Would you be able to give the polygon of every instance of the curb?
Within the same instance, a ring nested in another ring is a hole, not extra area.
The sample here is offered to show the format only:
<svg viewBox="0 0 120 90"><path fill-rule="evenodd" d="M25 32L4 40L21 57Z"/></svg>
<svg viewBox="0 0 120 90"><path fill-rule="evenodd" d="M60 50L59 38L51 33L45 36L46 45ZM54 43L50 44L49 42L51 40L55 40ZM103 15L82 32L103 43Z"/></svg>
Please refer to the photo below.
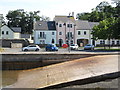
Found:
<svg viewBox="0 0 120 90"><path fill-rule="evenodd" d="M112 73L103 74L105 75L96 76L88 78L78 80L69 82L63 83L56 85L46 87L37 89L37 90L46 89L58 89L69 86L74 85L82 85L92 83L103 81L109 79L114 79L120 77L120 71Z"/></svg>

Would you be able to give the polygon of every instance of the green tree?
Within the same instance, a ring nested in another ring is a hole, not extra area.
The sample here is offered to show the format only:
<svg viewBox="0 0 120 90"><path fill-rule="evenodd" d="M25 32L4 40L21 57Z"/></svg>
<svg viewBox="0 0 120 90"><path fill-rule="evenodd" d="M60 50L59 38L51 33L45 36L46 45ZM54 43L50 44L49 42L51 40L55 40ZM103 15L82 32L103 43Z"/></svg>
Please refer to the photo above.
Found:
<svg viewBox="0 0 120 90"><path fill-rule="evenodd" d="M33 24L34 20L38 21L42 20L43 21L48 20L49 17L43 17L42 15L42 17L38 15L40 12L40 11L26 12L23 10L16 10L12 11L9 11L7 15L6 15L8 22L8 26L11 27L21 27L22 31L21 33L27 33L31 34L33 29Z"/></svg>
<svg viewBox="0 0 120 90"><path fill-rule="evenodd" d="M83 20L89 20L90 14L91 13L85 13L87 12L83 13L78 13L76 18L80 20L80 19Z"/></svg>
<svg viewBox="0 0 120 90"><path fill-rule="evenodd" d="M108 18L102 21L100 21L99 25L94 27L93 28L92 35L93 33L93 39L96 40L101 39L105 40L108 39L109 41L109 47L110 45L110 39L114 39L115 38L114 33L113 25L115 24L115 18L111 17L113 18Z"/></svg>
<svg viewBox="0 0 120 90"><path fill-rule="evenodd" d="M114 32L113 33L113 37L116 39L120 39L120 17L116 19L114 25L113 23L112 28Z"/></svg>
<svg viewBox="0 0 120 90"><path fill-rule="evenodd" d="M93 9L92 8L92 12L90 13L78 13L77 15L77 19L86 20L93 22L98 22L103 20L107 18L110 18L115 16L115 12L118 12L114 10L116 10L116 9L110 5L108 4L110 3L104 1L102 2Z"/></svg>

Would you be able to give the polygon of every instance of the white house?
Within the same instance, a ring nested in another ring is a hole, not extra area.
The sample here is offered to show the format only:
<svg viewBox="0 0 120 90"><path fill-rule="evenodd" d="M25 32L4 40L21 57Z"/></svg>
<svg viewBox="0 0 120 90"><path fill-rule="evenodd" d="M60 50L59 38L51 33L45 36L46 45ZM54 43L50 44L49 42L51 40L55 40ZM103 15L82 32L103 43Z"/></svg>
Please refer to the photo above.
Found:
<svg viewBox="0 0 120 90"><path fill-rule="evenodd" d="M56 31L55 22L53 21L39 21L35 22L34 26L35 24L34 29L34 43L37 44L52 44L52 43L56 44Z"/></svg>
<svg viewBox="0 0 120 90"><path fill-rule="evenodd" d="M5 25L1 27L1 38L4 39L19 39L21 37L20 32L21 32L21 28L19 27L15 27L9 28L9 27Z"/></svg>

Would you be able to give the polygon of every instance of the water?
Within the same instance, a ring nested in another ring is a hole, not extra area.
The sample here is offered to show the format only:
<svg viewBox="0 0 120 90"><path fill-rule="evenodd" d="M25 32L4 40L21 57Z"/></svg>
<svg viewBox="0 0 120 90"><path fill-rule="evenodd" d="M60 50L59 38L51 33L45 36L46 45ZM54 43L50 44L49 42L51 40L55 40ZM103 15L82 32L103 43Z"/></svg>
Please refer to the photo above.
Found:
<svg viewBox="0 0 120 90"><path fill-rule="evenodd" d="M2 80L2 86L0 86L0 87L4 87L15 83L18 79L20 72L22 72L22 70L3 70L1 75L0 73L0 80Z"/></svg>

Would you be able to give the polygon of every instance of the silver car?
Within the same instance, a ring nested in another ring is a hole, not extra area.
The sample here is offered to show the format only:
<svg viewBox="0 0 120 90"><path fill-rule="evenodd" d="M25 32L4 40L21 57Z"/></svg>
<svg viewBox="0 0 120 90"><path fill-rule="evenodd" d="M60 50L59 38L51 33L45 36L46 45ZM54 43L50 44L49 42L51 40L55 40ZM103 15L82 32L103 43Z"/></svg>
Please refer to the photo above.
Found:
<svg viewBox="0 0 120 90"><path fill-rule="evenodd" d="M41 48L37 45L28 45L27 47L23 47L22 50L23 51L39 51L40 49Z"/></svg>
<svg viewBox="0 0 120 90"><path fill-rule="evenodd" d="M84 50L94 50L94 45L88 44L84 46Z"/></svg>

